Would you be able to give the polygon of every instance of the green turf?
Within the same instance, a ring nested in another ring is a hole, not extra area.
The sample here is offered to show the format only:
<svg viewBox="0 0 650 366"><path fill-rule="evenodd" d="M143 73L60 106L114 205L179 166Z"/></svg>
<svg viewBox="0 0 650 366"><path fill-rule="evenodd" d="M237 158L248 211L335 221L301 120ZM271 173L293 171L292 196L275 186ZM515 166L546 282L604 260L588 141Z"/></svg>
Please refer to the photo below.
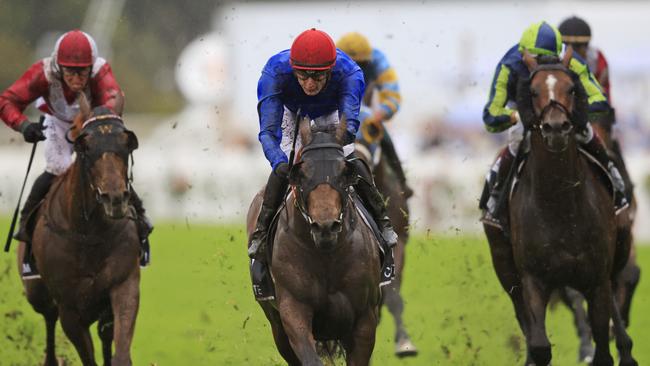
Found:
<svg viewBox="0 0 650 366"><path fill-rule="evenodd" d="M284 365L274 347L268 324L251 293L245 252L243 226L205 226L180 223L176 224L159 224L153 236L153 265L142 273L141 304L132 352L135 365ZM406 300L405 321L420 354L417 358L398 360L393 355L393 325L391 316L385 311L379 328L373 360L373 365L521 365L525 345L516 324L512 308L506 295L501 289L493 272L486 243L482 238L418 236L409 243L403 295ZM39 315L33 312L22 294L13 254L0 256L0 365L34 365L42 360L44 341L44 325ZM548 316L547 327L553 346L553 365L576 365L577 343L570 315L564 307L560 306ZM649 304L650 282L642 280L634 302L630 333L636 343L634 354L641 365L650 364L650 350L643 344L650 334L650 316L643 313ZM58 327L59 353L69 360L68 365L80 364ZM638 256L642 267L650 269L650 247L639 247Z"/></svg>

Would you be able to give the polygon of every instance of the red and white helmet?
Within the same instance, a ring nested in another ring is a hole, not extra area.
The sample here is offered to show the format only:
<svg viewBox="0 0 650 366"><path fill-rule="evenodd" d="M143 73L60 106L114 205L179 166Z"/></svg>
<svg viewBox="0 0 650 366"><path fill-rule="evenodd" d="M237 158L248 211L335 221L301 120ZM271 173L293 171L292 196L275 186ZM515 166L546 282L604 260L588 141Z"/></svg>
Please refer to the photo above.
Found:
<svg viewBox="0 0 650 366"><path fill-rule="evenodd" d="M294 69L301 70L322 71L329 70L335 65L337 56L336 47L334 42L328 34L322 31L313 28L303 32L297 36L292 45L290 52L290 61L291 65Z"/></svg>
<svg viewBox="0 0 650 366"><path fill-rule="evenodd" d="M61 36L56 42L54 52L54 57L57 65L69 67L88 67L93 65L97 56L97 49L96 44L92 37L86 33L76 29L68 32Z"/></svg>

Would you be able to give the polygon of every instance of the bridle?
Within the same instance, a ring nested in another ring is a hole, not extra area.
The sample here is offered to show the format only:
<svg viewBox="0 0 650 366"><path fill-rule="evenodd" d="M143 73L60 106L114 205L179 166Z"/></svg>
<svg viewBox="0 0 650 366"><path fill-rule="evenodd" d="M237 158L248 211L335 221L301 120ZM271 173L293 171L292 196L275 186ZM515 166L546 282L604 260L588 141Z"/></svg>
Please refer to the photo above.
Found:
<svg viewBox="0 0 650 366"><path fill-rule="evenodd" d="M328 174L323 177L317 177L311 181L308 188L301 184L291 184L291 189L295 197L295 206L309 225L311 231L314 221L308 211L305 196L311 192L315 187L323 183L327 183L341 195L341 210L336 221L340 224L342 224L345 211L351 199L351 188L352 184L344 184L339 177L333 177ZM301 153L302 158L311 153L320 153L323 159L313 159L317 161L345 159L342 146L340 144L332 142L325 142L323 143L316 143L308 145L302 148ZM292 167L292 171L299 170L304 160L297 163ZM342 225L338 225L337 233L342 230Z"/></svg>
<svg viewBox="0 0 650 366"><path fill-rule="evenodd" d="M573 114L564 104L552 98L540 111L534 115L535 119L531 125L531 129L541 131L541 122L546 114L554 109L558 109L567 116L572 123L570 128L573 129ZM528 80L530 84L537 73L541 71L560 71L565 73L572 79L574 78L572 72L560 62L559 63L547 64L541 64L534 68L530 73Z"/></svg>
<svg viewBox="0 0 650 366"><path fill-rule="evenodd" d="M112 152L121 158L123 162L127 165L126 184L127 191L131 192L132 188L134 159L133 158L133 149L129 147L125 148L116 144L98 142L101 146L101 151L92 153L87 150L78 149L77 147L85 136L92 134L97 131L103 126L110 127L110 134L114 134L115 131L128 133L129 138L135 138L136 149L137 147L137 139L132 131L125 128L125 124L120 116L112 114L94 116L86 121L82 124L81 132L74 142L75 148L81 166L80 177L82 186L89 186L91 190L95 195L96 203L101 203L101 196L103 193L101 188L95 186L89 176L90 169L98 159L106 152ZM90 214L88 210L85 195L81 194L83 218L88 222Z"/></svg>

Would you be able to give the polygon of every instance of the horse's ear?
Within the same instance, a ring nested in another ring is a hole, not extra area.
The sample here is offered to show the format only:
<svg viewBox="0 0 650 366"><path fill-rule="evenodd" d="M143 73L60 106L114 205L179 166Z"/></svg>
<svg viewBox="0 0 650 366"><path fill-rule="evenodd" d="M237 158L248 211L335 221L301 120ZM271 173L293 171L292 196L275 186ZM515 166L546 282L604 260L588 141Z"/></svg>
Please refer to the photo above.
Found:
<svg viewBox="0 0 650 366"><path fill-rule="evenodd" d="M359 179L359 175L357 171L355 163L351 161L346 160L346 166L343 173L343 182L344 186L348 187L349 186L353 186L357 184Z"/></svg>
<svg viewBox="0 0 650 366"><path fill-rule="evenodd" d="M302 146L306 146L310 143L312 139L312 135L311 131L310 122L309 118L305 116L300 119L299 124L299 131L302 143Z"/></svg>
<svg viewBox="0 0 650 366"><path fill-rule="evenodd" d="M83 120L82 122L90 118L92 113L90 104L85 94L86 93L81 92L78 97L77 99L80 109L80 116L81 114Z"/></svg>
<svg viewBox="0 0 650 366"><path fill-rule="evenodd" d="M291 185L299 185L300 181L303 176L301 169L302 162L298 162L292 166L290 171L289 172L288 176L288 180Z"/></svg>
<svg viewBox="0 0 650 366"><path fill-rule="evenodd" d="M563 65L567 68L569 68L570 62L573 56L573 51L574 53L573 47L569 45L570 46L567 46L565 51L564 56L562 60Z"/></svg>
<svg viewBox="0 0 650 366"><path fill-rule="evenodd" d="M538 65L537 61L535 58L528 50L524 49L523 54L523 61L524 63L527 67L529 71L533 71Z"/></svg>
<svg viewBox="0 0 650 366"><path fill-rule="evenodd" d="M133 131L129 130L124 130L127 135L127 145L129 152L131 152L139 147L139 143L137 137Z"/></svg>
<svg viewBox="0 0 650 366"><path fill-rule="evenodd" d="M72 125L70 129L70 138L73 142L77 139L81 131L84 122L90 118L91 113L91 109L90 104L86 98L85 93L81 92L77 98L77 102L79 106L80 110L78 114L74 117Z"/></svg>
<svg viewBox="0 0 650 366"><path fill-rule="evenodd" d="M120 92L116 92L115 99L115 103L113 109L114 113L115 113L120 116L122 116L124 107L124 99L125 101L124 95L122 91L118 91Z"/></svg>
<svg viewBox="0 0 650 366"><path fill-rule="evenodd" d="M87 147L85 139L86 134L85 133L81 134L78 133L78 131L76 132L77 136L75 136L73 146L75 152L80 153L84 153L87 149Z"/></svg>
<svg viewBox="0 0 650 366"><path fill-rule="evenodd" d="M336 131L336 138L338 142L342 145L346 145L347 120L346 115L342 115Z"/></svg>

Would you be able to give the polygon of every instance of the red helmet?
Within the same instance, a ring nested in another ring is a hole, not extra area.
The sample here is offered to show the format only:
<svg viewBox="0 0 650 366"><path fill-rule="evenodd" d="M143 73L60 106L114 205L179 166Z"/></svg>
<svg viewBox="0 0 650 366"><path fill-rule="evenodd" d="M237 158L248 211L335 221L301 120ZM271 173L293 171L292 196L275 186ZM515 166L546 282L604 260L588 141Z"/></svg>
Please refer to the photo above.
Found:
<svg viewBox="0 0 650 366"><path fill-rule="evenodd" d="M79 30L73 30L66 33L57 40L55 47L54 54L58 65L70 67L87 67L93 65L97 56L97 48L95 42L91 36Z"/></svg>
<svg viewBox="0 0 650 366"><path fill-rule="evenodd" d="M335 43L329 35L322 31L313 28L303 32L297 36L292 45L290 52L290 63L293 68L299 70L305 70L322 71L329 70L335 65L337 55Z"/></svg>

